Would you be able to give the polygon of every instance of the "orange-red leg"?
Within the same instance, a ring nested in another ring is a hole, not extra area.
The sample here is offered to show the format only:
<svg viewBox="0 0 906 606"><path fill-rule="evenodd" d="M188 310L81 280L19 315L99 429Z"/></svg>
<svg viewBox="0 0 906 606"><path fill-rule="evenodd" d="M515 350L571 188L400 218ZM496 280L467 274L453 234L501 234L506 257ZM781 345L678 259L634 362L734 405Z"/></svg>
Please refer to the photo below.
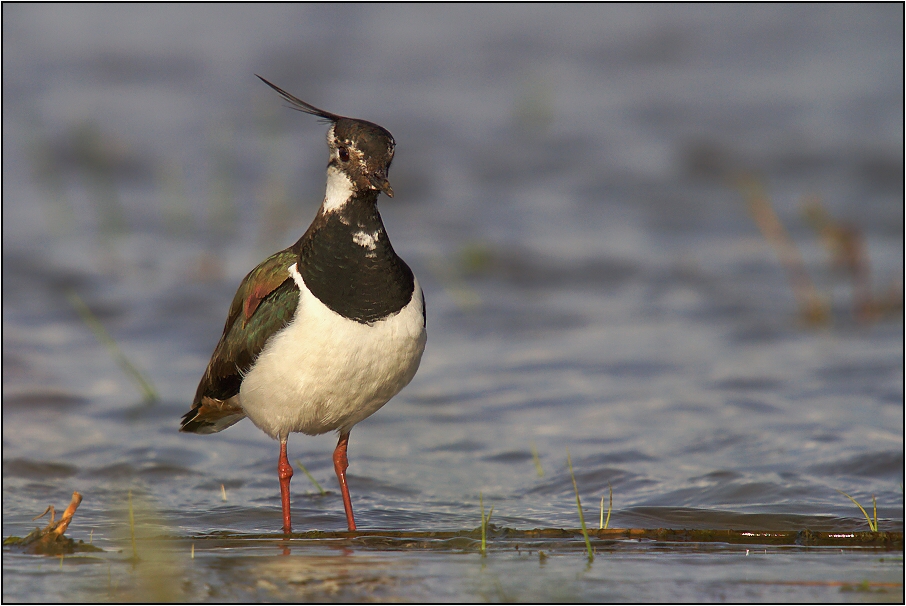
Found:
<svg viewBox="0 0 906 606"><path fill-rule="evenodd" d="M293 470L287 459L287 441L284 437L280 442L280 456L278 464L278 475L280 483L281 497L283 517L283 531L288 534L291 533L290 488L290 481L293 475Z"/></svg>
<svg viewBox="0 0 906 606"><path fill-rule="evenodd" d="M345 433L340 436L338 443L333 455L335 471L340 485L347 521L349 531L356 531L356 526L351 501L347 485L346 474L346 470L348 466L347 449L349 433Z"/></svg>

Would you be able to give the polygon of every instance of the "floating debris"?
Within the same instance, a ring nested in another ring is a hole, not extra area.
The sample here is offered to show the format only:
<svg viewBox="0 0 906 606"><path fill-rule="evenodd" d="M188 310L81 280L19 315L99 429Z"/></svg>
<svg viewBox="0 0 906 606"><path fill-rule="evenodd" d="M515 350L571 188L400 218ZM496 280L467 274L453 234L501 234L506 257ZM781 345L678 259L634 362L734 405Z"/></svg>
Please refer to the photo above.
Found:
<svg viewBox="0 0 906 606"><path fill-rule="evenodd" d="M71 501L59 521L55 521L55 508L51 505L41 514L32 519L38 519L50 513L50 520L47 526L43 528L37 528L24 538L10 537L4 539L3 544L20 548L27 553L54 556L60 556L77 552L99 552L104 550L80 540L76 541L64 536L75 512L82 500L82 494L74 492Z"/></svg>

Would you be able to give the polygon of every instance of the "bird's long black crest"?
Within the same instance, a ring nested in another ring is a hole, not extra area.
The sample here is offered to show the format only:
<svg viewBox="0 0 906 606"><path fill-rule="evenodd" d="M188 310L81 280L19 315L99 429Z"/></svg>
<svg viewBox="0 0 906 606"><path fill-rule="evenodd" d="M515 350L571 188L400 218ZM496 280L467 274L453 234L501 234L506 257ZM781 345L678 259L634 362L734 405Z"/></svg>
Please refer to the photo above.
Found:
<svg viewBox="0 0 906 606"><path fill-rule="evenodd" d="M308 103L301 100L268 81L259 75L256 74L257 77L273 89L292 105L292 109L313 115L321 118L323 122L334 123L343 117L318 108Z"/></svg>

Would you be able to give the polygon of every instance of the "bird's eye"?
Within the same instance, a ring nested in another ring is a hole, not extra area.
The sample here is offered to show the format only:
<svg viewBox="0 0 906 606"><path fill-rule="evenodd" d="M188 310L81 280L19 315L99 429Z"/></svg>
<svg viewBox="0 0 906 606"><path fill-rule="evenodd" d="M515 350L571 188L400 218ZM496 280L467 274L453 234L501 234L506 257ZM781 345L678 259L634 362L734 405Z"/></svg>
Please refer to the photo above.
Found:
<svg viewBox="0 0 906 606"><path fill-rule="evenodd" d="M338 153L340 160L344 162L348 162L350 158L349 152L346 147L339 147Z"/></svg>

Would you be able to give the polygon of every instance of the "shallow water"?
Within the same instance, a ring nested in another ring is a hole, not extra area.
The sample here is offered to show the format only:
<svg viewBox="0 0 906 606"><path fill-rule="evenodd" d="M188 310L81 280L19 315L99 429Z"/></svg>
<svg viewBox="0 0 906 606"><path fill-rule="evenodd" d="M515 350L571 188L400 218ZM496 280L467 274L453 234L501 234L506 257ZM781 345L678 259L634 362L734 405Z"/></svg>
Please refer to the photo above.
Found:
<svg viewBox="0 0 906 606"><path fill-rule="evenodd" d="M548 559L493 543L486 559L473 550L411 550L297 540L256 539L281 527L275 444L247 422L210 437L176 432L222 326L229 301L243 275L266 255L295 241L314 215L324 187L324 126L285 108L254 72L319 106L379 122L399 142L391 177L396 197L380 204L389 235L425 287L429 343L418 375L405 391L351 433L349 479L360 529L405 531L470 530L479 526L479 492L500 528L577 528L575 497L565 461L568 447L588 521L597 525L601 498L613 488L611 527L842 531L867 530L866 520L840 489L868 507L876 496L881 530L903 531L903 26L900 6L768 7L573 6L557 7L111 6L4 5L3 320L3 536L25 535L48 504L63 508L74 489L86 496L68 533L109 551L55 560L3 551L4 600L116 600L154 595L193 600L686 600L849 601L902 600L902 557L871 549L797 548L616 543L587 567L581 541L553 549ZM852 288L801 214L808 196L818 196L831 216L858 226L864 239L876 298L892 289L901 303L871 322L854 319ZM758 176L832 315L817 329L801 321L787 274L756 227L734 180L742 172ZM322 496L298 469L293 481L294 528L339 531L346 526L330 459L336 436L291 436L289 450L329 492ZM161 396L151 405L66 298L75 291ZM129 490L134 496L142 560L133 567L126 512Z"/></svg>

